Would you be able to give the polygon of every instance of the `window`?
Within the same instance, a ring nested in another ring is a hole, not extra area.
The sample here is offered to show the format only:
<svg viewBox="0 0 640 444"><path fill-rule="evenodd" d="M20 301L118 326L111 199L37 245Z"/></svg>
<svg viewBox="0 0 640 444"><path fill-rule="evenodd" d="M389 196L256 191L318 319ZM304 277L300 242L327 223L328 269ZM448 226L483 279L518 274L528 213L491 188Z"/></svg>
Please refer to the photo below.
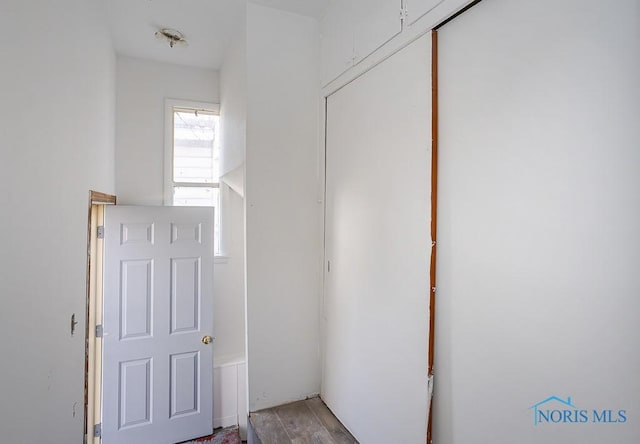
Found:
<svg viewBox="0 0 640 444"><path fill-rule="evenodd" d="M214 242L216 255L220 255L220 234L219 157L219 109L217 105L197 102L166 100L165 113L165 205L184 206L211 206L215 208L215 223Z"/></svg>

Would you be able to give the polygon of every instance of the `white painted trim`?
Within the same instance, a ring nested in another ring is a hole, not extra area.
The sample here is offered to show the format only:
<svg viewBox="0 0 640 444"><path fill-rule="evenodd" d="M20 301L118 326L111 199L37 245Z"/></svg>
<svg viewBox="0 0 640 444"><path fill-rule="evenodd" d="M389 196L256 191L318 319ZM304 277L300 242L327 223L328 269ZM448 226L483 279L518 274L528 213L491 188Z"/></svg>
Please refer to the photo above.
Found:
<svg viewBox="0 0 640 444"><path fill-rule="evenodd" d="M172 186L179 187L205 188L220 188L220 183L218 182L214 182L210 183L206 182L199 183L191 182L172 182Z"/></svg>
<svg viewBox="0 0 640 444"><path fill-rule="evenodd" d="M238 366L246 363L246 361L244 357L237 357L235 358L226 358L228 359L220 358L216 359L216 361L221 361L223 362L221 363L217 363L217 362L214 364L214 368L220 368L232 366Z"/></svg>
<svg viewBox="0 0 640 444"><path fill-rule="evenodd" d="M323 97L327 97L358 78L373 68L432 30L436 26L462 9L474 0L457 0L455 1L444 1L439 4L412 24L403 26L403 30L376 50L371 54L359 61L333 80L322 86L321 90Z"/></svg>
<svg viewBox="0 0 640 444"><path fill-rule="evenodd" d="M236 356L234 361L228 361L221 365L214 365L214 377L216 381L213 386L220 389L216 391L214 388L214 405L219 408L214 410L214 428L238 425L242 428L246 428L245 419L247 415L246 402L243 395L246 391L246 380L243 374L246 369L246 361Z"/></svg>
<svg viewBox="0 0 640 444"><path fill-rule="evenodd" d="M231 415L226 417L218 418L214 418L214 428L221 428L233 426L238 425L238 419L237 415Z"/></svg>

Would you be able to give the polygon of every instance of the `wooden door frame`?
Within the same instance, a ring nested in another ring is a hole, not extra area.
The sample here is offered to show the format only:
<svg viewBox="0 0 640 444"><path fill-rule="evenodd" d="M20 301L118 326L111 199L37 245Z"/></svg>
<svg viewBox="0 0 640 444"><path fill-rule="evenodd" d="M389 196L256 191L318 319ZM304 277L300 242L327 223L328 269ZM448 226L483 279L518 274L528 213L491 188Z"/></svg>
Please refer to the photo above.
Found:
<svg viewBox="0 0 640 444"><path fill-rule="evenodd" d="M437 245L436 241L437 231L437 190L438 182L437 178L438 168L438 59L437 30L433 29L431 33L432 42L431 53L431 59L432 119L431 124L432 136L431 181L431 224L430 228L432 245L431 249L430 270L429 313L429 336L428 351L429 411L427 429L427 444L432 444L433 391L434 383L435 331L436 285L436 259Z"/></svg>
<svg viewBox="0 0 640 444"><path fill-rule="evenodd" d="M102 244L97 235L97 227L102 224L105 205L115 205L117 200L115 195L89 190L87 234L86 299L85 326L85 373L84 396L84 443L95 442L93 434L93 427L98 422L100 401L99 390L101 385L97 378L101 364L98 356L101 352L101 345L96 337L97 318L100 313L101 305L97 299L101 299L101 266Z"/></svg>
<svg viewBox="0 0 640 444"><path fill-rule="evenodd" d="M430 267L429 337L428 356L428 377L430 390L429 411L427 430L427 444L432 444L433 425L432 423L434 399L433 393L434 381L435 337L436 284L437 234L438 173L438 131L439 121L438 110L439 106L438 87L438 29L465 12L483 0L474 0L460 10L436 25L431 32L432 41L431 56L432 116L431 126L432 134L431 192L431 233L432 245Z"/></svg>

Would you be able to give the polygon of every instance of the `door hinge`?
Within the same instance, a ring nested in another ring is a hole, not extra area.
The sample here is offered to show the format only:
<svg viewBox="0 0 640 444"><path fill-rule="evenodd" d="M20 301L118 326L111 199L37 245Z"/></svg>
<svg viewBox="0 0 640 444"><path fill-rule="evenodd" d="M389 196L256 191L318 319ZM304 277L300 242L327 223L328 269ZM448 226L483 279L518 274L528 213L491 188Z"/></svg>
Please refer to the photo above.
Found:
<svg viewBox="0 0 640 444"><path fill-rule="evenodd" d="M96 327L95 334L96 338L102 338L103 336L103 326L101 325L96 325Z"/></svg>
<svg viewBox="0 0 640 444"><path fill-rule="evenodd" d="M331 272L331 262L329 261L327 261L327 272Z"/></svg>
<svg viewBox="0 0 640 444"><path fill-rule="evenodd" d="M101 438L101 423L99 423L94 425L94 437Z"/></svg>
<svg viewBox="0 0 640 444"><path fill-rule="evenodd" d="M103 227L102 225L97 227L97 238L99 239L103 239L104 237L104 225Z"/></svg>

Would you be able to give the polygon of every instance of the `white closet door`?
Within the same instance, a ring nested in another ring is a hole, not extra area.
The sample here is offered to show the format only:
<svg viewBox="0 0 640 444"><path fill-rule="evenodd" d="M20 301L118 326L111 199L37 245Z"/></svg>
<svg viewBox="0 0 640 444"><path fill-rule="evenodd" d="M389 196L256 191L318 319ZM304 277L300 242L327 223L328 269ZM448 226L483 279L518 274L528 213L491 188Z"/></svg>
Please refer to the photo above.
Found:
<svg viewBox="0 0 640 444"><path fill-rule="evenodd" d="M431 157L430 112L430 36L425 36L363 75L328 98L326 165L326 255L331 267L325 276L325 346L322 397L331 409L360 442L370 444L425 443L428 416L427 367L429 306L430 210L430 161Z"/></svg>
<svg viewBox="0 0 640 444"><path fill-rule="evenodd" d="M434 442L452 444L498 444L633 443L640 437L640 420L632 412L640 412L640 174L640 4L637 0L606 2L599 0L484 0L439 30L439 182ZM536 404L556 396L537 410L576 410L566 404L567 399L587 416L587 422L555 421L536 420ZM618 410L626 410L628 419L623 423L594 422L593 410L612 410L611 420L619 419Z"/></svg>

